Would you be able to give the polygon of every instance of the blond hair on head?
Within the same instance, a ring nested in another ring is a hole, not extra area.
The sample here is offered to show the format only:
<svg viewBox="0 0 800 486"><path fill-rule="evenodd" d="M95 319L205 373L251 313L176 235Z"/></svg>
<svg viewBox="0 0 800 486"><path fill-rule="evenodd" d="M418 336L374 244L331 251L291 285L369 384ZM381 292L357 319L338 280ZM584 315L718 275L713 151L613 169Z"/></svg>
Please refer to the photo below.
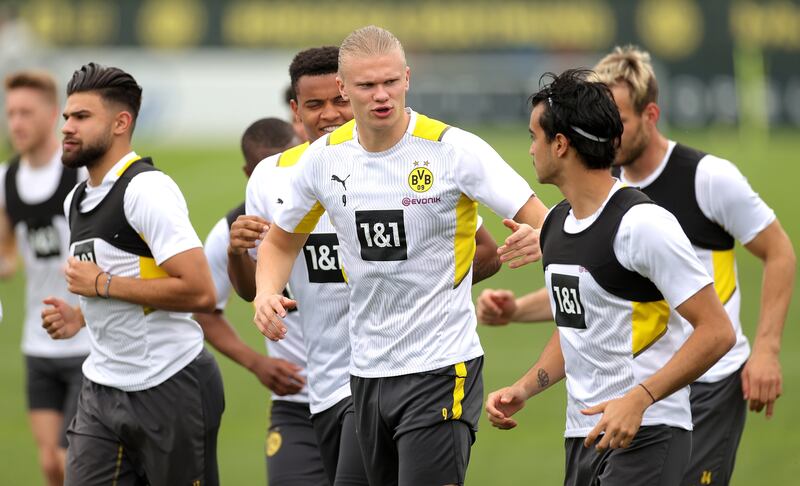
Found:
<svg viewBox="0 0 800 486"><path fill-rule="evenodd" d="M46 72L35 70L25 70L11 73L5 77L4 86L7 92L15 89L24 88L34 89L42 93L48 101L53 104L58 104L58 98L55 78Z"/></svg>
<svg viewBox="0 0 800 486"><path fill-rule="evenodd" d="M341 74L342 68L347 57L367 57L380 56L396 52L400 53L405 65L405 55L403 47L399 40L389 31L378 26L371 25L357 29L350 33L343 41L339 49L339 71Z"/></svg>
<svg viewBox="0 0 800 486"><path fill-rule="evenodd" d="M637 113L641 113L648 104L657 102L658 94L658 86L653 69L649 53L631 45L616 48L609 54L604 57L594 68L597 80L609 86L621 83L625 83L629 87L632 104Z"/></svg>

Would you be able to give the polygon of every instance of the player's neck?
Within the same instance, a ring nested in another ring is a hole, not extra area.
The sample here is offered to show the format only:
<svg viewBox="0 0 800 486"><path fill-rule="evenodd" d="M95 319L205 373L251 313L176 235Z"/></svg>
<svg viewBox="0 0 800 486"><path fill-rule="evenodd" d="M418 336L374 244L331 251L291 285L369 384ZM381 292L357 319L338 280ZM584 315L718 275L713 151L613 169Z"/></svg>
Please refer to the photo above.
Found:
<svg viewBox="0 0 800 486"><path fill-rule="evenodd" d="M395 146L402 138L407 131L410 120L410 114L403 109L402 115L395 124L385 128L372 129L364 124L357 124L358 130L358 142L367 152L383 152Z"/></svg>
<svg viewBox="0 0 800 486"><path fill-rule="evenodd" d="M89 185L93 187L99 186L102 182L106 174L110 171L113 166L132 150L130 143L118 143L112 145L106 153L99 159L97 163L87 168L89 173Z"/></svg>
<svg viewBox="0 0 800 486"><path fill-rule="evenodd" d="M572 208L574 216L578 219L584 219L596 213L607 198L615 182L608 170L593 170L583 169L580 174L564 177L564 182L558 186Z"/></svg>
<svg viewBox="0 0 800 486"><path fill-rule="evenodd" d="M669 144L669 140L657 131L653 135L650 142L640 156L630 164L623 167L625 179L631 182L638 182L645 179L655 172L662 162L668 149Z"/></svg>
<svg viewBox="0 0 800 486"><path fill-rule="evenodd" d="M50 136L46 142L38 146L26 153L21 154L21 158L24 159L29 166L35 168L39 168L48 165L55 155L58 150L60 145L58 139L54 136Z"/></svg>

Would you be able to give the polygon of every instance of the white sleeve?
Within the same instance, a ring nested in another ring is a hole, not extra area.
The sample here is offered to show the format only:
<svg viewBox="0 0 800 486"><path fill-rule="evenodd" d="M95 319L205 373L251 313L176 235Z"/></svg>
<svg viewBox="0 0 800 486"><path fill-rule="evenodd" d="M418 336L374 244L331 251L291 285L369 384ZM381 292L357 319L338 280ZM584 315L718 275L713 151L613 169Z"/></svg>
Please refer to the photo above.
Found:
<svg viewBox="0 0 800 486"><path fill-rule="evenodd" d="M227 255L227 249L229 242L229 230L226 218L223 218L217 222L207 236L204 247L204 251L210 267L212 279L215 286L217 301L216 308L219 310L224 310L230 295L232 287L228 276L227 269L228 258Z"/></svg>
<svg viewBox="0 0 800 486"><path fill-rule="evenodd" d="M613 246L616 257L622 266L645 277L655 284L672 308L675 308L713 281L699 260L687 237L674 216L666 210L655 204L640 204L631 208L622 218Z"/></svg>
<svg viewBox="0 0 800 486"><path fill-rule="evenodd" d="M275 223L287 232L310 233L316 225L324 210L318 199L314 183L315 177L315 168L323 161L319 158L317 142L314 142L302 155L297 163L290 167L275 168L275 173L280 175L281 183L277 182L277 178L272 181L272 187L282 187L281 192L285 194L281 204L276 204L273 219Z"/></svg>
<svg viewBox="0 0 800 486"><path fill-rule="evenodd" d="M64 216L69 224L69 219L70 213L69 215L71 204L73 199L77 188L77 183L68 194L65 198L63 205Z"/></svg>
<svg viewBox="0 0 800 486"><path fill-rule="evenodd" d="M150 249L157 265L178 254L190 249L203 247L190 221L185 200L178 186L169 176L159 171L141 173L133 178L126 189L124 200L124 211L130 225L136 232L140 234Z"/></svg>
<svg viewBox="0 0 800 486"><path fill-rule="evenodd" d="M8 168L8 164L4 163L0 165L0 209L5 209L6 205L5 183L5 179Z"/></svg>
<svg viewBox="0 0 800 486"><path fill-rule="evenodd" d="M761 199L735 165L724 159L708 155L698 164L695 182L696 199L701 210L706 217L718 224L742 244L747 244L776 219L774 211Z"/></svg>
<svg viewBox="0 0 800 486"><path fill-rule="evenodd" d="M458 159L455 166L455 177L457 186L468 197L485 205L501 217L512 218L534 193L527 182L509 166L501 156L487 143L475 135L452 127L442 139L453 145L458 154Z"/></svg>

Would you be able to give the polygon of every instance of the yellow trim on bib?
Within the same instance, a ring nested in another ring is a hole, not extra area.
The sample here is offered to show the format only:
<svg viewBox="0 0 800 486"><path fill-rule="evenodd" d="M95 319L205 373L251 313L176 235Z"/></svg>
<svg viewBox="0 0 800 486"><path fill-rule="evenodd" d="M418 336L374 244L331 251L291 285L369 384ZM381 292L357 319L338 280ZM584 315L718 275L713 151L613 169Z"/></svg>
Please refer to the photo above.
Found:
<svg viewBox="0 0 800 486"><path fill-rule="evenodd" d="M141 159L141 157L140 156L136 156L136 157L127 162L118 170L116 174L118 177L122 175L133 163Z"/></svg>
<svg viewBox="0 0 800 486"><path fill-rule="evenodd" d="M412 135L419 138L434 141L441 141L444 133L451 127L440 121L433 119L421 114L417 114L417 120Z"/></svg>
<svg viewBox="0 0 800 486"><path fill-rule="evenodd" d="M714 288L722 304L726 304L736 290L735 259L735 254L733 249L712 252L712 257Z"/></svg>
<svg viewBox="0 0 800 486"><path fill-rule="evenodd" d="M170 276L164 269L157 265L153 258L149 257L139 256L139 274L141 279L145 280L152 279L166 278ZM143 306L144 314L147 315L155 311L155 308L148 306Z"/></svg>
<svg viewBox="0 0 800 486"><path fill-rule="evenodd" d="M666 333L670 312L669 304L664 300L653 302L632 302L632 351L634 358L642 352L646 350Z"/></svg>
<svg viewBox="0 0 800 486"><path fill-rule="evenodd" d="M293 230L294 233L311 233L315 228L320 218L325 211L325 209L318 200L308 213L303 218Z"/></svg>
<svg viewBox="0 0 800 486"><path fill-rule="evenodd" d="M331 133L328 136L326 145L335 145L343 143L353 139L354 135L355 120L350 120L350 121L342 125Z"/></svg>

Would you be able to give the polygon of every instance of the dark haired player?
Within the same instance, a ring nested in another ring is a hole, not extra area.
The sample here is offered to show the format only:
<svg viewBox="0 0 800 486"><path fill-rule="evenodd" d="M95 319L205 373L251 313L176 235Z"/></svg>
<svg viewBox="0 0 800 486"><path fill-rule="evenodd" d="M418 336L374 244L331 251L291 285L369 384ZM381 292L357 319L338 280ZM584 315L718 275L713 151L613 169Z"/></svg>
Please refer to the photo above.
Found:
<svg viewBox="0 0 800 486"><path fill-rule="evenodd" d="M43 311L44 325L54 339L70 338L85 324L90 334L91 351L83 366L84 379L76 416L68 431L66 485L217 485L216 439L224 404L221 377L213 356L203 349L203 332L188 312L211 312L215 305L214 288L201 244L190 222L184 198L173 180L131 150L131 139L143 92L131 75L119 69L90 63L75 71L67 87L62 161L66 167L87 167L90 179L76 186L63 203L70 229L70 254L66 275L69 291L80 295L80 308L74 308L58 298L45 300L50 306Z"/></svg>
<svg viewBox="0 0 800 486"><path fill-rule="evenodd" d="M692 426L688 385L710 367L735 343L732 326L716 295L710 279L674 217L634 188L624 187L609 173L624 128L610 92L603 83L585 81L586 71L567 70L531 97L531 152L539 182L557 185L566 199L549 211L540 234L546 288L558 328L533 367L516 384L489 394L486 407L491 423L504 430L518 425L511 417L524 406L526 400L566 377L568 394L565 431L566 469L565 485L608 484L678 484L689 461ZM678 313L692 324L694 331L686 340Z"/></svg>

